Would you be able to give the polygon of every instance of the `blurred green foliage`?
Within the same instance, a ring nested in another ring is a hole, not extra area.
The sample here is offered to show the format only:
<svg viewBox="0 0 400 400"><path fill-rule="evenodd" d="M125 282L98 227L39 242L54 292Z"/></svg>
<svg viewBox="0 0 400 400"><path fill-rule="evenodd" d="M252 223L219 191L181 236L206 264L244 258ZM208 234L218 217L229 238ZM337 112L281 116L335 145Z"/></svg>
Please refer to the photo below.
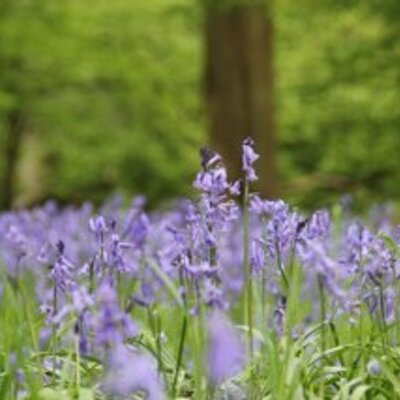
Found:
<svg viewBox="0 0 400 400"><path fill-rule="evenodd" d="M135 1L117 0L111 3L103 0L68 0L61 2L50 0L26 1L12 0L0 10L1 68L5 70L0 79L0 114L5 115L9 107L22 107L29 122L29 135L35 135L40 142L40 162L46 167L42 176L43 196L78 201L88 198L99 201L116 188L145 192L151 200L183 193L197 166L197 149L204 140L202 102L198 84L202 69L199 25L195 10L184 1L170 0Z"/></svg>
<svg viewBox="0 0 400 400"><path fill-rule="evenodd" d="M203 45L201 2L184 0L116 0L111 3L104 0L1 0L0 12L0 140L5 139L7 113L14 108L21 109L27 120L25 147L20 158L33 151L37 153L20 174L29 176L25 180L40 179L39 198L54 197L63 201L101 200L115 188L127 193L145 192L152 202L187 193L198 164L198 148L207 140L202 91ZM283 192L303 204L324 202L342 192L355 192L369 198L400 198L400 158L397 154L400 144L400 25L398 19L400 8L396 0L380 3L375 0L324 2L316 0L275 0L273 8L276 32L277 115L279 148L278 156ZM29 177L30 162L40 164L40 174Z"/></svg>
<svg viewBox="0 0 400 400"><path fill-rule="evenodd" d="M325 197L335 193L348 191L370 199L372 194L378 200L400 197L400 158L396 155L400 145L400 23L387 21L391 14L387 6L394 12L395 1L381 2L378 10L374 1L326 2L306 0L295 3L289 1L276 9L277 41L277 64L279 104L279 128L281 143L281 169L287 179L307 175L309 179L303 179L305 190L297 195L314 203L319 195ZM397 2L396 15L400 16L400 3ZM315 191L310 189L315 187L327 189Z"/></svg>

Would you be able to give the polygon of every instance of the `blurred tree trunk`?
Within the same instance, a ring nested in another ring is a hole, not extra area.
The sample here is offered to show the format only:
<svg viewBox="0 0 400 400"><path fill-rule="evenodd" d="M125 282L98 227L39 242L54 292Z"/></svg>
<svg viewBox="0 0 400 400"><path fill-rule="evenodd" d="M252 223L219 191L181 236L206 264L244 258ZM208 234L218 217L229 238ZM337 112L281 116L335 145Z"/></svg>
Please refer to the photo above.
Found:
<svg viewBox="0 0 400 400"><path fill-rule="evenodd" d="M44 180L43 173L42 159L43 155L42 150L43 145L41 136L34 132L30 131L28 126L25 126L25 128L19 148L18 161L14 176L17 183L18 187L13 196L13 207L29 207L36 204L46 197L43 185Z"/></svg>
<svg viewBox="0 0 400 400"><path fill-rule="evenodd" d="M7 116L7 130L5 133L4 161L4 168L2 178L0 200L0 209L8 209L12 206L15 194L16 182L16 170L24 129L24 119L22 111L19 109L11 109Z"/></svg>
<svg viewBox="0 0 400 400"><path fill-rule="evenodd" d="M207 9L206 24L206 70L207 108L210 124L211 146L224 156L231 179L241 176L241 141L248 136L252 136L256 142L256 149L260 154L260 159L257 163L257 170L260 180L257 188L263 196L274 197L277 193L275 129L273 51L273 25L271 16L262 4L247 4L222 10Z"/></svg>

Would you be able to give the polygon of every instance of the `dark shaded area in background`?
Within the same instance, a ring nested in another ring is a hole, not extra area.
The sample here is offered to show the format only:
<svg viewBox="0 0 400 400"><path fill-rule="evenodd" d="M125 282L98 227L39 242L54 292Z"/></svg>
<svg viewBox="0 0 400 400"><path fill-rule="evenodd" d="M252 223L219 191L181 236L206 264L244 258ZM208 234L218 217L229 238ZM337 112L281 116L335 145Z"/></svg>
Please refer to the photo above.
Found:
<svg viewBox="0 0 400 400"><path fill-rule="evenodd" d="M218 142L218 130L209 129L205 66L207 21L217 14L239 13L263 3L273 24L274 114L267 117L276 121L277 165L279 180L275 191L301 206L312 206L334 202L343 193L351 193L364 202L400 198L400 22L400 3L394 0L379 2L375 0L323 2L318 0L260 2L255 0L224 0L218 3L192 0L107 1L71 0L56 2L49 0L3 0L0 5L0 172L2 206L30 204L54 197L62 202L81 202L87 199L100 203L115 190L127 196L143 191L154 205L190 193L190 183L198 167L198 149L209 140L207 132L213 132L213 142ZM230 143L240 142L232 136Z"/></svg>
<svg viewBox="0 0 400 400"><path fill-rule="evenodd" d="M206 8L204 28L205 32L205 55L206 61L205 74L206 98L211 146L223 155L231 178L235 180L242 178L241 164L241 144L249 135L255 140L259 154L257 190L265 197L274 198L278 193L276 158L276 128L274 56L274 29L272 8L265 5L265 2L253 1L252 4L219 10L215 5Z"/></svg>

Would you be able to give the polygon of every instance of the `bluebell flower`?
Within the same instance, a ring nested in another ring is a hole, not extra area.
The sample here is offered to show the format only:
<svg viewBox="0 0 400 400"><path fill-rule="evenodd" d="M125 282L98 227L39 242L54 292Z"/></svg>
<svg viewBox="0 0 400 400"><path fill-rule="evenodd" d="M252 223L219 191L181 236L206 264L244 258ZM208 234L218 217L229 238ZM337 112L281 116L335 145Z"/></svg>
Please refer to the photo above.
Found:
<svg viewBox="0 0 400 400"><path fill-rule="evenodd" d="M106 372L101 383L101 388L104 393L124 399L130 398L133 393L143 392L148 400L161 400L166 399L164 385L158 374L156 362L149 355L137 352L137 350L131 349L122 344L118 344L112 350L106 364Z"/></svg>
<svg viewBox="0 0 400 400"><path fill-rule="evenodd" d="M222 310L227 310L229 306L228 302L221 286L216 284L215 280L208 278L203 280L201 287L201 296L203 303L210 307Z"/></svg>
<svg viewBox="0 0 400 400"><path fill-rule="evenodd" d="M89 221L89 225L90 229L96 236L98 238L105 235L109 230L109 225L107 224L106 219L102 216L98 216L91 218Z"/></svg>
<svg viewBox="0 0 400 400"><path fill-rule="evenodd" d="M98 309L93 318L93 327L97 344L101 347L105 348L112 347L123 342L127 338L136 336L138 333L138 329L128 315L119 308L118 298L114 288L111 285L109 281L104 280L100 285L97 291L96 296L97 307Z"/></svg>
<svg viewBox="0 0 400 400"><path fill-rule="evenodd" d="M382 369L379 362L375 359L372 359L368 362L367 366L367 370L370 375L372 375L376 376L381 374L382 373Z"/></svg>
<svg viewBox="0 0 400 400"><path fill-rule="evenodd" d="M132 207L127 216L125 223L123 238L127 238L127 239L132 241L134 245L137 249L143 249L147 239L150 227L150 221L147 215L143 209L145 205L145 198L139 197L134 200Z"/></svg>
<svg viewBox="0 0 400 400"><path fill-rule="evenodd" d="M248 182L252 182L257 180L258 178L254 169L253 164L258 160L259 156L254 150L254 141L252 138L248 138L243 141L242 148L242 169L245 174L245 177Z"/></svg>
<svg viewBox="0 0 400 400"><path fill-rule="evenodd" d="M218 311L213 311L209 316L207 321L209 341L208 346L207 368L209 379L212 384L217 385L225 380L234 376L242 371L246 363L246 355L244 345L237 332L225 315Z"/></svg>

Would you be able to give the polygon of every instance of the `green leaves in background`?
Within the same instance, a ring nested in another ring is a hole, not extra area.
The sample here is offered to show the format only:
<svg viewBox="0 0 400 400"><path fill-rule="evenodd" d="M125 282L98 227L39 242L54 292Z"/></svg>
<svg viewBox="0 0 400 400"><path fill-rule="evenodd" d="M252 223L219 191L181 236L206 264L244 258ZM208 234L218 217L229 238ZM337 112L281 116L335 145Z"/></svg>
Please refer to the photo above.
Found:
<svg viewBox="0 0 400 400"><path fill-rule="evenodd" d="M105 1L78 0L52 1L4 0L0 7L0 146L4 144L4 136L7 132L7 114L12 110L22 110L27 125L18 170L18 201L27 202L53 197L63 201L81 201L87 198L99 202L115 188L125 193L145 192L153 203L187 193L188 185L198 166L198 148L207 140L202 91L203 60L202 1L166 0L134 1L127 0ZM278 156L283 195L293 197L301 204L325 203L344 191L380 199L400 197L400 162L397 151L400 146L400 68L400 26L394 16L398 10L397 2L392 0L381 4L373 0L330 3L308 0L297 2L276 0L273 7L276 38L275 55L279 152Z"/></svg>

